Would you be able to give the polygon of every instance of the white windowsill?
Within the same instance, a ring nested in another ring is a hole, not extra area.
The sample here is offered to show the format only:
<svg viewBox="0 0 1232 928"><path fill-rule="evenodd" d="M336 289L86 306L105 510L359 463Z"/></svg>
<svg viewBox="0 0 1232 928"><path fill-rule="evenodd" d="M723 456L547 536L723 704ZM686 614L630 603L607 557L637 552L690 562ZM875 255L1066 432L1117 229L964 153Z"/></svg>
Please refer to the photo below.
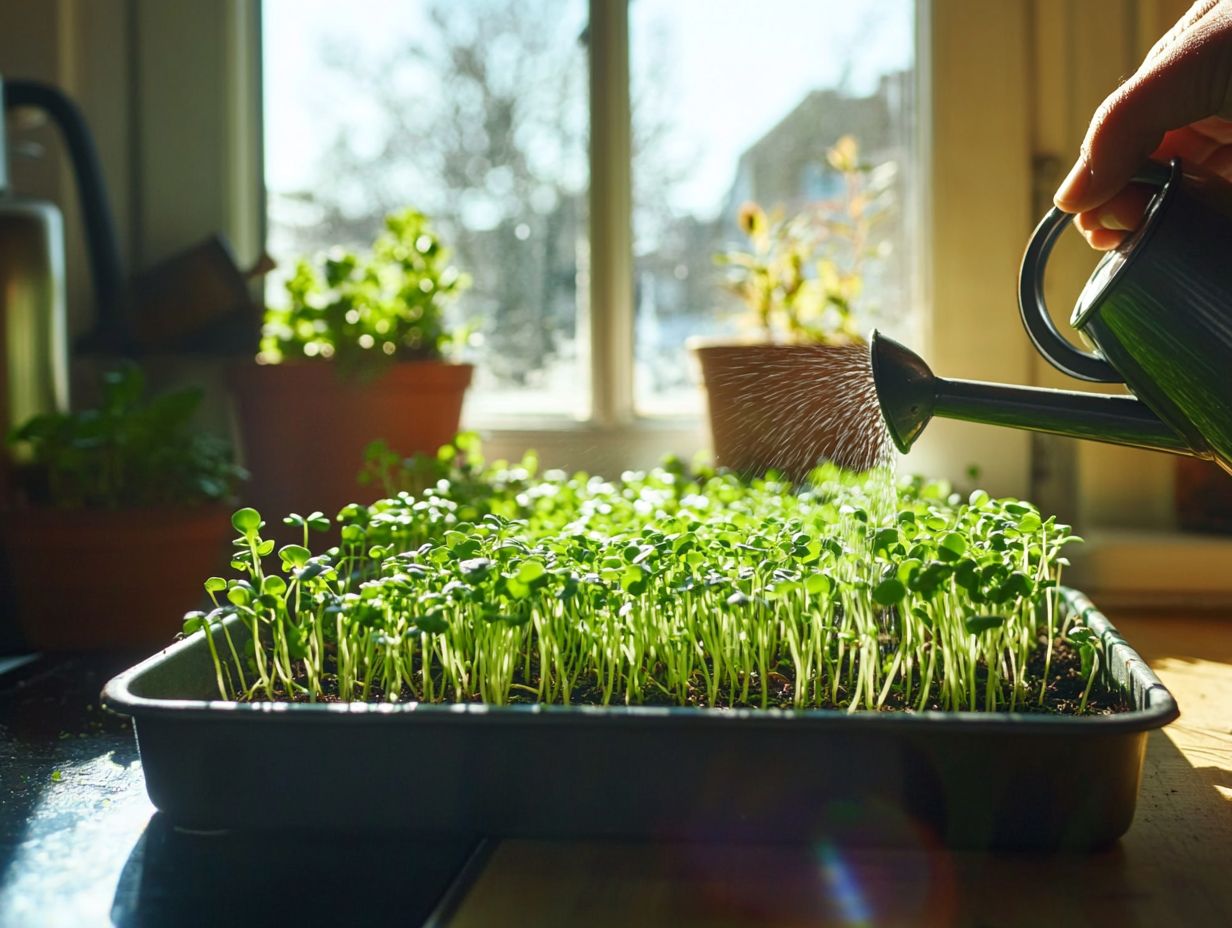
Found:
<svg viewBox="0 0 1232 928"><path fill-rule="evenodd" d="M683 431L703 430L706 426L703 418L696 416L649 416L639 417L627 424L612 426L603 426L593 422L564 415L518 415L478 414L473 416L463 415L463 428L481 432L504 433L565 433L573 435L592 433L669 433Z"/></svg>
<svg viewBox="0 0 1232 928"><path fill-rule="evenodd" d="M608 426L562 417L477 417L464 417L464 427L480 434L484 457L488 460L519 460L527 449L537 452L541 468L559 468L571 471L581 470L610 477L630 469L645 469L655 466L669 453L688 461L708 447L708 432L703 420L696 417L645 417L626 424Z"/></svg>

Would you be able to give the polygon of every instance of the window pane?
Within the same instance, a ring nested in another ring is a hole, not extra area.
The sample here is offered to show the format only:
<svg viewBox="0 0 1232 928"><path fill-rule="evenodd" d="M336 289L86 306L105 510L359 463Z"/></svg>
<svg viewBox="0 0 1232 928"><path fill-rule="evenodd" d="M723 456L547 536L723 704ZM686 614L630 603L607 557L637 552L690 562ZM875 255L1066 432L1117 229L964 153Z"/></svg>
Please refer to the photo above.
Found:
<svg viewBox="0 0 1232 928"><path fill-rule="evenodd" d="M354 247L370 244L386 212L412 206L430 214L474 284L455 306L455 321L473 330L463 356L478 366L466 409L471 420L510 413L587 415L589 399L585 333L579 327L578 273L586 252L587 54L579 39L586 25L586 0L294 0L264 0L265 151L270 251L285 270L295 257L334 245ZM282 299L282 277L272 275L267 296L273 303Z"/></svg>
<svg viewBox="0 0 1232 928"><path fill-rule="evenodd" d="M723 289L724 269L715 264L715 253L744 246L736 218L747 200L789 217L805 209L826 210L846 196L845 180L828 162L827 152L844 135L856 138L862 163L882 166L866 183L885 186L882 217L868 244L879 256L863 261L864 288L855 303L857 329L866 331L874 325L907 338L913 323L914 237L907 232L915 217L914 98L914 0L638 0L629 6L634 136L634 240L636 277L636 401L642 413L696 413L702 401L684 345L690 336L748 336L735 319L744 304ZM839 240L828 245L840 266L850 258Z"/></svg>

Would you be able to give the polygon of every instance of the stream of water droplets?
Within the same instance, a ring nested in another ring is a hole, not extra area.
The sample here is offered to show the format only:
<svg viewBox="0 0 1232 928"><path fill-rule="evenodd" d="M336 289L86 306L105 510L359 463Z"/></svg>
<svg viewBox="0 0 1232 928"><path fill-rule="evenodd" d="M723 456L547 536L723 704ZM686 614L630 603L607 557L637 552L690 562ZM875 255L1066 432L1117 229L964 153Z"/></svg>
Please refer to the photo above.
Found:
<svg viewBox="0 0 1232 928"><path fill-rule="evenodd" d="M735 400L731 422L720 423L733 431L739 458L754 463L758 470L774 468L800 480L821 461L831 461L848 469L869 472L869 489L880 512L870 514L876 516L895 510L897 454L880 410L868 347L864 345L822 346L804 355L807 363L802 365L800 352L780 359L760 360L756 367L728 372L722 386ZM747 423L753 411L761 426L756 432L736 430L735 418Z"/></svg>

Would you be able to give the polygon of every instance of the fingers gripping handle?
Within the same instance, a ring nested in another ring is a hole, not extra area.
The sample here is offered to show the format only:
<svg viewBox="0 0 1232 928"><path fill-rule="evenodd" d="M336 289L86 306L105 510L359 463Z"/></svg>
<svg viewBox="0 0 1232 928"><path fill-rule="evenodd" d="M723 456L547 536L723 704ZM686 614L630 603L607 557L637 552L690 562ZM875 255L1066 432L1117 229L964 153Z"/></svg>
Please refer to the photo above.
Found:
<svg viewBox="0 0 1232 928"><path fill-rule="evenodd" d="M1107 361L1098 355L1081 350L1068 341L1056 328L1047 309L1044 296L1044 274L1048 259L1056 242L1073 216L1054 207L1046 215L1034 231L1023 258L1019 279L1019 305L1022 320L1030 339L1040 354L1059 370L1075 378L1091 382L1112 383L1122 382L1123 378Z"/></svg>

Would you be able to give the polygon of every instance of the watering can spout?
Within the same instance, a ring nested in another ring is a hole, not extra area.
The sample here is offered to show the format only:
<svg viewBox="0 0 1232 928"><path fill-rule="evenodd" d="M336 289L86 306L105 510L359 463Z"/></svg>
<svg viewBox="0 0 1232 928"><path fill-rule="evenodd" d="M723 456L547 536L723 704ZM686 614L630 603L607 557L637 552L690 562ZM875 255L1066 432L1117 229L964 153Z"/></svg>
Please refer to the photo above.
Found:
<svg viewBox="0 0 1232 928"><path fill-rule="evenodd" d="M874 331L870 339L871 366L881 411L892 440L900 452L907 453L933 416L1042 432L1204 458L1213 457L1207 447L1196 448L1137 398L1121 395L1108 395L941 378L935 375L921 357L893 339Z"/></svg>

